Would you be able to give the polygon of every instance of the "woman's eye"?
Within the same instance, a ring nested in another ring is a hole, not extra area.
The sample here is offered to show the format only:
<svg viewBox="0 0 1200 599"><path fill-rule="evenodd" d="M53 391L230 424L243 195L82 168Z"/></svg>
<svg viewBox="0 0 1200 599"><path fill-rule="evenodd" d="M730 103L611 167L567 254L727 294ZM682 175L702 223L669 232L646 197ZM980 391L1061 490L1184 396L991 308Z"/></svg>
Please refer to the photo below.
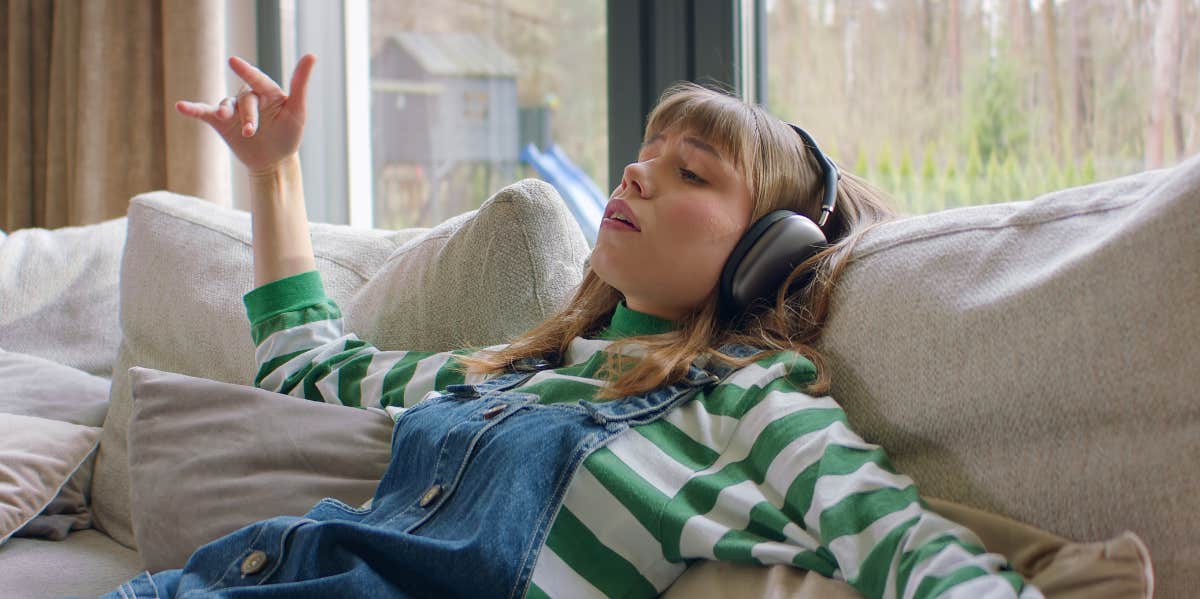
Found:
<svg viewBox="0 0 1200 599"><path fill-rule="evenodd" d="M689 181L697 183L704 183L705 181L700 177L690 170L681 168L679 171L682 178Z"/></svg>

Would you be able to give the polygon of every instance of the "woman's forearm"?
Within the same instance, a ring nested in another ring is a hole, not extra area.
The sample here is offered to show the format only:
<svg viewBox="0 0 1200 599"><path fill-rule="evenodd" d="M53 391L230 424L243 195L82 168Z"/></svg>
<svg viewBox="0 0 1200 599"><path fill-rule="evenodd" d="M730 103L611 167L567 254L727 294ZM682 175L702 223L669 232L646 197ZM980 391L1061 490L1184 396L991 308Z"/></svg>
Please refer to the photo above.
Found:
<svg viewBox="0 0 1200 599"><path fill-rule="evenodd" d="M267 172L251 175L251 203L255 286L257 287L276 280L315 269L315 264L304 200L300 163L297 155L293 154Z"/></svg>

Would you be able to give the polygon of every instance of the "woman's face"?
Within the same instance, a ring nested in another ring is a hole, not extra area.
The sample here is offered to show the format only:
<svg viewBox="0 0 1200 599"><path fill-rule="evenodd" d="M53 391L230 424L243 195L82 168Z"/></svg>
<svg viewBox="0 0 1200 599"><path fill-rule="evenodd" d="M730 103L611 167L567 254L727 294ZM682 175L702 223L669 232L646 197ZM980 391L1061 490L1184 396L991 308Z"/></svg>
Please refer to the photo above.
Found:
<svg viewBox="0 0 1200 599"><path fill-rule="evenodd" d="M601 279L621 292L629 308L669 319L678 319L706 299L716 286L725 261L750 222L753 204L745 178L717 148L688 132L669 127L642 147L637 162L625 166L621 183L610 197L590 261L591 267Z"/></svg>

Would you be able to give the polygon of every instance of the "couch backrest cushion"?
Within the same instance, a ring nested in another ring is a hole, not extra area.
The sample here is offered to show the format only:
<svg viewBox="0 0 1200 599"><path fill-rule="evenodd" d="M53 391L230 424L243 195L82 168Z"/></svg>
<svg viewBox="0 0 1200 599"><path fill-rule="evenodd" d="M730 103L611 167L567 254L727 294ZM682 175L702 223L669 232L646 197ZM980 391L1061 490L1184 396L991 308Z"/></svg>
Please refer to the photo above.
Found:
<svg viewBox="0 0 1200 599"><path fill-rule="evenodd" d="M552 314L581 281L587 243L558 194L545 182L529 179L505 187L476 210L427 230L383 231L324 224L311 225L314 253L327 293L343 308L347 330L382 349L446 350L466 344L501 344ZM122 339L92 489L95 524L125 546L136 546L130 522L130 490L126 441L132 401L128 368L139 366L249 386L255 374L254 351L241 297L253 288L249 214L174 194L159 192L139 196L131 202L127 248L123 260L120 298Z"/></svg>
<svg viewBox="0 0 1200 599"><path fill-rule="evenodd" d="M111 377L120 338L118 322L118 281L121 258L126 232L126 217L121 217L93 225L50 230L31 228L0 236L0 349L42 357L103 378Z"/></svg>
<svg viewBox="0 0 1200 599"><path fill-rule="evenodd" d="M1200 586L1200 549L1191 537L1200 526L1194 498L1200 495L1200 407L1196 390L1200 350L1200 156L1174 168L1058 192L1031 201L952 210L890 223L865 236L834 298L834 308L821 344L833 376L832 396L844 406L856 431L887 449L898 469L914 478L920 491L1025 521L1077 541L1107 539L1128 528L1144 538L1153 553L1164 597L1183 596Z"/></svg>

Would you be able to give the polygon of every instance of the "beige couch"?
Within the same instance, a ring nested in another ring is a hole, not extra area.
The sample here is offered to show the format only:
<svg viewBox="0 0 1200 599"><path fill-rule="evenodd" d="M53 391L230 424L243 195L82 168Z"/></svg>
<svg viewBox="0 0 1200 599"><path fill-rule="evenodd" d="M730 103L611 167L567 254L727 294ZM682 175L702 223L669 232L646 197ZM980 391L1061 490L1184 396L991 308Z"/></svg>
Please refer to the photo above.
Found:
<svg viewBox="0 0 1200 599"><path fill-rule="evenodd" d="M856 430L887 448L897 467L914 478L924 494L984 509L1077 541L1105 540L1131 529L1145 541L1154 555L1158 597L1184 597L1200 584L1200 550L1190 541L1200 524L1194 498L1200 494L1200 411L1192 388L1200 361L1200 210L1200 159L1172 168L1023 201L907 218L879 228L865 239L841 287L823 344L835 379L832 395L844 405ZM34 398L67 397L72 389L89 389L69 427L55 424L46 438L73 445L32 484L42 494L31 504L80 489L87 510L64 511L79 527L60 541L14 537L0 545L0 597L94 596L112 589L151 562L137 551L138 538L153 538L132 506L150 497L130 475L129 428L134 412L133 366L248 386L255 374L253 350L240 296L252 288L249 215L164 191L135 197L127 218L75 229L15 231L0 243L0 387L45 388ZM501 342L551 313L580 279L588 247L551 187L529 179L502 190L480 209L429 229L386 231L314 224L311 236L328 293L343 307L349 330L383 348L436 349ZM696 582L724 579L781 596L798 588L774 570L708 565L692 567L675 586L716 596L733 591ZM54 419L65 411L26 407L20 418Z"/></svg>

